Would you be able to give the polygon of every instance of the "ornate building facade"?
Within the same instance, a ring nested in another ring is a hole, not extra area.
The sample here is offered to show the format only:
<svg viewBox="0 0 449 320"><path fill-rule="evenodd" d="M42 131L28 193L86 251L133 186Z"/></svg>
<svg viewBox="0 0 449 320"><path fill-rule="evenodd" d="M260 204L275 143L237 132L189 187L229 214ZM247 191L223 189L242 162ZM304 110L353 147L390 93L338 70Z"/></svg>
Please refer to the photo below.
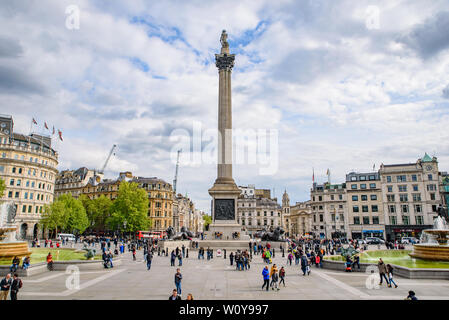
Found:
<svg viewBox="0 0 449 320"><path fill-rule="evenodd" d="M282 198L282 210L283 214L282 217L282 224L286 232L287 236L296 238L299 237L307 237L311 236L312 226L312 212L311 205L310 201L302 202L296 202L295 205L291 206L289 197L286 189Z"/></svg>
<svg viewBox="0 0 449 320"><path fill-rule="evenodd" d="M78 198L82 194L84 186L85 188L90 181L92 185L92 179L95 173L97 177L97 183L100 182L104 175L96 173L94 170L90 170L86 167L82 167L76 170L66 170L59 172L56 178L55 189L55 198L56 198L63 194L71 194L73 198Z"/></svg>
<svg viewBox="0 0 449 320"><path fill-rule="evenodd" d="M18 228L18 237L23 239L27 238L29 239L41 235L38 225L44 206L53 202L54 195L55 181L57 174L58 154L52 147L50 137L43 136L35 134L25 135L14 132L14 124L11 116L0 116L0 178L4 180L6 185L6 189L1 201L8 201L13 202L16 209L16 216L15 220Z"/></svg>

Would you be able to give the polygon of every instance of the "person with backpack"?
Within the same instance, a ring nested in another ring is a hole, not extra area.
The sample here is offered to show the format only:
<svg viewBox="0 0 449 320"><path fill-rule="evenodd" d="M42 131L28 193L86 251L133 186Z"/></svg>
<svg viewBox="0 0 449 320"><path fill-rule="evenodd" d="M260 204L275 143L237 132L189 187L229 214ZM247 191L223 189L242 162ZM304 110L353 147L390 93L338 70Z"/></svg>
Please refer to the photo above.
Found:
<svg viewBox="0 0 449 320"><path fill-rule="evenodd" d="M279 283L279 287L283 282L285 288L285 273L286 275L284 267L282 266L279 272L280 281Z"/></svg>
<svg viewBox="0 0 449 320"><path fill-rule="evenodd" d="M288 254L288 262L290 265L291 267L292 264L293 256L291 252Z"/></svg>
<svg viewBox="0 0 449 320"><path fill-rule="evenodd" d="M17 273L16 272L13 276L13 281L12 281L10 290L11 290L10 294L11 300L17 300L17 295L20 289L22 288L23 284L22 280L19 278Z"/></svg>

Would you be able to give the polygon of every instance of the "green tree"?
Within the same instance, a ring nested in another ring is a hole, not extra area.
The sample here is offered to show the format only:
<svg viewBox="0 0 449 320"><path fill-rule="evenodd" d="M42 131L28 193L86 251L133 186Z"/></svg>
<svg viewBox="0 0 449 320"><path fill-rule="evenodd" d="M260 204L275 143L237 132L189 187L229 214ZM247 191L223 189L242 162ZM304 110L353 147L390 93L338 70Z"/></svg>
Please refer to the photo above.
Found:
<svg viewBox="0 0 449 320"><path fill-rule="evenodd" d="M81 201L73 198L71 194L63 194L49 206L45 206L43 216L41 220L42 225L47 229L54 230L58 233L58 229L74 233L78 232L81 233L85 231L89 224L86 212Z"/></svg>
<svg viewBox="0 0 449 320"><path fill-rule="evenodd" d="M204 224L204 228L206 231L207 226L212 223L212 219L211 216L207 215L203 215Z"/></svg>
<svg viewBox="0 0 449 320"><path fill-rule="evenodd" d="M148 216L148 196L145 190L138 187L138 183L129 183L124 181L120 183L118 195L111 207L111 215L107 220L108 226L113 230L121 230L128 232L134 232L140 230L147 230L150 223ZM126 228L123 230L125 221L126 221Z"/></svg>
<svg viewBox="0 0 449 320"><path fill-rule="evenodd" d="M112 200L103 195L100 196L100 197L92 200L88 203L86 211L90 222L90 226L95 230L100 231L105 231L107 223L107 221L111 215L111 208L113 203Z"/></svg>
<svg viewBox="0 0 449 320"><path fill-rule="evenodd" d="M2 198L4 193L4 191L6 188L6 186L4 180L3 181L0 177L0 198Z"/></svg>

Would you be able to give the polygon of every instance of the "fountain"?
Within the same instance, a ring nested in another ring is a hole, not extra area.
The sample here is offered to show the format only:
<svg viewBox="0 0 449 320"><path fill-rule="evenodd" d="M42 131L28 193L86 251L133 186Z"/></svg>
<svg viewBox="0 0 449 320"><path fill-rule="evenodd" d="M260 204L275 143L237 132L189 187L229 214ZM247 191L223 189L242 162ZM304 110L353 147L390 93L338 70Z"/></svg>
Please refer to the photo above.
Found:
<svg viewBox="0 0 449 320"><path fill-rule="evenodd" d="M27 242L21 241L16 241L16 232L17 228L15 224L14 224L16 212L15 206L13 202L6 202L0 205L0 261L11 261L16 256L20 258L31 254L31 251L29 250Z"/></svg>
<svg viewBox="0 0 449 320"><path fill-rule="evenodd" d="M418 258L428 260L449 261L449 248L448 241L449 229L447 225L446 220L439 215L434 221L432 229L424 229L420 239L420 243L413 246L413 251L409 255L414 258Z"/></svg>

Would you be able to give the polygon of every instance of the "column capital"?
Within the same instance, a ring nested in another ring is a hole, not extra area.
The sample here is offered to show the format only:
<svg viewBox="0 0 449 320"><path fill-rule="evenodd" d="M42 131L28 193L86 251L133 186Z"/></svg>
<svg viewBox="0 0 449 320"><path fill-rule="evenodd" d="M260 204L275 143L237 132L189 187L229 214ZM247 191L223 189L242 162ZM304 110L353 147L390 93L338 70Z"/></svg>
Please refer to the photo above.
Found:
<svg viewBox="0 0 449 320"><path fill-rule="evenodd" d="M229 54L223 53L221 54L215 54L216 63L216 67L221 71L222 70L231 71L234 65L235 55L236 54Z"/></svg>

